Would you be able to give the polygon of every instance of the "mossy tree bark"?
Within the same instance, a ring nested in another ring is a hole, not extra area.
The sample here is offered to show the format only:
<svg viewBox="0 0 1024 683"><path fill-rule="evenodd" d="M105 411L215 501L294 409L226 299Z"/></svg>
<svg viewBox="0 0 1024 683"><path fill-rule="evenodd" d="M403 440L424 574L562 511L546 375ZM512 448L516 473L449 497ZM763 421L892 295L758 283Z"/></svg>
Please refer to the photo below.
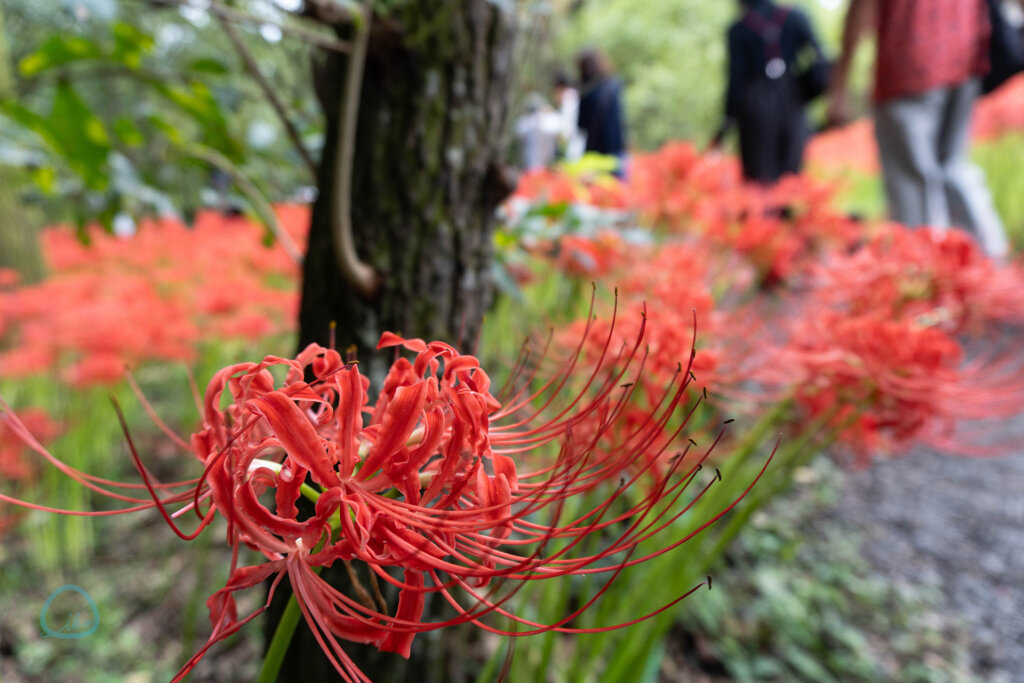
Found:
<svg viewBox="0 0 1024 683"><path fill-rule="evenodd" d="M331 230L329 192L322 192L314 206L300 312L300 347L313 341L327 343L331 321L337 322L337 348L357 347L361 364L372 373L381 371L371 352L383 330L452 342L464 350L471 348L490 298L489 271L495 208L510 189L502 182L500 161L512 66L514 17L491 0L418 0L375 20L368 50L358 125L353 186L353 227L357 252L383 276L381 290L374 301L363 301L341 277L335 261ZM317 186L333 188L344 57L334 55L318 67L316 81L327 118L327 136Z"/></svg>
<svg viewBox="0 0 1024 683"><path fill-rule="evenodd" d="M382 331L451 342L462 350L472 350L491 296L489 271L496 206L511 190L502 171L503 136L512 81L515 18L506 4L489 0L414 0L374 19L364 73L355 156L352 201L353 234L358 254L382 276L380 292L372 302L361 299L339 273L332 240L330 188L334 186L345 58L333 54L315 67L316 90L325 110L327 133L318 176L319 195L314 206L304 275L300 321L300 349L310 342L329 343L331 322L336 323L336 347L342 349L356 346L362 370L378 383L394 352L378 355L372 352ZM371 679L392 682L471 680L464 668L467 657L454 651L468 646L465 639L447 632L418 636L410 661L366 646L346 645L346 649ZM339 679L307 628L300 623L278 680L307 682ZM291 591L279 590L268 623L268 639ZM323 575L339 585L347 581L342 568L330 568Z"/></svg>
<svg viewBox="0 0 1024 683"><path fill-rule="evenodd" d="M22 183L21 173L13 169L0 167L0 268L11 268L19 272L23 282L36 282L43 276L43 263L35 225L19 198L17 189ZM3 10L0 6L0 98L10 97L14 92L9 51L6 40Z"/></svg>

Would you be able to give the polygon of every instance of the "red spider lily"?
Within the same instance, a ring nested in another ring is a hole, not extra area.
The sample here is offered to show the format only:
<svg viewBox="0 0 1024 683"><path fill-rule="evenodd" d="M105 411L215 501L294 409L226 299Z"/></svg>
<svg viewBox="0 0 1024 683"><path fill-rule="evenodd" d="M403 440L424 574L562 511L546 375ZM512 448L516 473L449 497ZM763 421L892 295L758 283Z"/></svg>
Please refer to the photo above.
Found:
<svg viewBox="0 0 1024 683"><path fill-rule="evenodd" d="M805 315L793 323L790 342L762 367L756 378L771 386L784 387L779 394L793 390L798 403L813 417L828 416L831 424L840 429L839 438L854 448L862 465L875 453L904 449L913 442L928 443L952 452L982 453L969 445L958 444L950 435L957 420L1008 416L1020 412L1022 389L1019 376L1004 373L1000 364L964 363L962 347L948 334L910 319L886 319L877 315L855 315L827 310Z"/></svg>
<svg viewBox="0 0 1024 683"><path fill-rule="evenodd" d="M808 166L833 175L852 172L864 174L876 174L881 170L871 121L866 118L813 136L808 143L806 154Z"/></svg>
<svg viewBox="0 0 1024 683"><path fill-rule="evenodd" d="M665 225L676 231L688 230L690 221L709 192L713 193L725 204L729 203L728 196L734 192L741 192L743 183L738 162L734 159L723 159L701 155L691 143L669 143L655 153L635 155L631 163L630 184L635 206L657 225Z"/></svg>
<svg viewBox="0 0 1024 683"><path fill-rule="evenodd" d="M125 364L137 365L150 360L188 360L194 357L201 333L222 338L254 338L289 330L287 321L296 320L298 270L280 247L268 248L260 243L261 229L247 220L202 211L191 229L169 218L144 222L136 236L126 239L112 236L96 228L89 231L90 245L83 245L70 230L52 229L43 233L43 253L52 270L50 276L40 284L18 287L6 277L0 283L0 374L6 377L32 375L58 368L57 376L76 387L120 381ZM308 208L280 206L276 212L290 234L297 239L308 222Z"/></svg>
<svg viewBox="0 0 1024 683"><path fill-rule="evenodd" d="M590 180L584 180L553 169L543 169L525 173L520 177L518 185L512 199L526 200L534 202L539 200L551 205L581 203L608 209L628 209L631 201L625 185L614 177L604 176Z"/></svg>
<svg viewBox="0 0 1024 683"><path fill-rule="evenodd" d="M606 230L591 238L575 235L566 235L559 238L557 264L560 269L569 275L596 278L605 276L622 261L625 248L618 232Z"/></svg>
<svg viewBox="0 0 1024 683"><path fill-rule="evenodd" d="M952 332L982 329L991 322L1024 323L1024 306L1019 293L1024 290L1024 271L1018 266L999 266L985 255L975 241L966 232L953 230L940 232L925 228L911 230L896 224L877 226L875 236L856 250L846 253L837 253L815 270L815 298L834 307L841 307L857 315L867 312L884 313L895 318L918 318Z"/></svg>
<svg viewBox="0 0 1024 683"><path fill-rule="evenodd" d="M554 170L525 174L507 212L514 216L525 202L586 204L598 208L631 209L657 227L666 228L675 234L698 238L722 252L742 254L758 271L762 282L776 283L803 272L822 250L831 247L845 248L860 238L861 226L831 209L830 203L835 187L804 177L788 177L770 188L744 183L736 160L700 154L691 143L670 143L655 153L638 155L633 159L630 183L585 184ZM595 239L575 236L572 254L585 254L585 261L601 262L595 254L603 251ZM563 259L559 265L572 274L580 271L578 259ZM586 271L589 276L600 275L600 267ZM600 189L614 190L610 195Z"/></svg>
<svg viewBox="0 0 1024 683"><path fill-rule="evenodd" d="M20 280L20 276L18 272L11 268L0 268L0 288L4 288L13 287L18 284Z"/></svg>
<svg viewBox="0 0 1024 683"><path fill-rule="evenodd" d="M648 405L657 398L661 386L671 381L677 370L676 360L693 354L692 368L701 385L717 392L740 383L746 372L744 358L749 355L750 336L761 327L760 318L749 316L745 309L737 313L719 309L716 296L724 298L734 291L742 292L754 278L749 266L738 259L728 260L701 240L672 241L657 248L635 249L629 260L623 261L610 277L621 283L617 290L622 301L632 304L651 302L651 323L644 336L649 355L645 369L642 393ZM569 348L587 327L601 333L591 335L583 353L584 363L599 360L603 351L602 338L610 333L620 345L635 337L640 321L625 321L616 324L614 331L600 321L576 320L556 340ZM694 314L705 324L699 347L691 354L694 341L690 332ZM751 335L736 335L736 329L746 329Z"/></svg>
<svg viewBox="0 0 1024 683"><path fill-rule="evenodd" d="M635 338L619 346L609 330L598 358L580 378L580 352L596 331L587 328L574 355L543 380L526 360L520 364L511 385L496 398L478 360L441 343L383 335L379 347L404 347L416 356L396 359L372 406L367 396L369 381L335 351L312 345L293 359L271 357L222 369L210 382L203 403L203 425L188 446L205 467L200 479L167 484L153 481L131 446L144 485L122 485L79 473L48 454L11 412L1 415L16 434L57 467L91 489L133 505L124 512L155 506L181 538L194 538L220 514L228 522L228 540L235 550L229 581L207 601L214 630L205 646L183 667L176 680L183 678L213 644L232 634L267 608L239 619L233 593L272 579L273 589L287 576L302 613L325 653L345 681L366 680L338 641L362 642L406 656L416 633L465 622L505 635L579 631L567 625L606 591L609 584L626 568L672 550L710 525L724 510L685 534L672 529L714 481L698 484L698 472L714 445L696 455L684 450L666 459L692 413L681 410L690 380L693 344L658 398L624 429L622 419L647 359L642 350L646 324L641 322ZM572 613L554 623L541 624L512 612L508 601L527 582L575 575L603 575L605 584ZM393 608L354 581L350 595L321 580L317 569L339 561L364 565L375 583L382 580L399 591ZM456 611L452 619L424 622L424 602L436 592ZM566 500L585 500L590 492L603 492L600 503L585 512L566 515ZM266 559L259 565L237 566L242 543L261 552ZM192 509L201 522L193 533L183 532L174 519ZM312 516L300 516L296 502L301 495L316 501ZM514 633L489 624L491 614L514 620ZM639 543L661 538L659 550L638 551ZM600 550L582 550L596 537L604 540ZM149 501L135 497L142 486L152 495ZM594 632L627 626L637 620L587 631Z"/></svg>
<svg viewBox="0 0 1024 683"><path fill-rule="evenodd" d="M996 91L981 99L976 107L972 117L972 134L975 140L990 140L1011 132L1019 132L1024 129L1024 78L1016 77L1003 85Z"/></svg>
<svg viewBox="0 0 1024 683"><path fill-rule="evenodd" d="M29 461L25 458L26 446L13 429L5 422L0 422L0 478L7 480L26 480L32 477L34 470ZM24 425L40 440L45 442L54 439L60 432L62 427L45 412L37 409L31 409L23 412L20 417Z"/></svg>

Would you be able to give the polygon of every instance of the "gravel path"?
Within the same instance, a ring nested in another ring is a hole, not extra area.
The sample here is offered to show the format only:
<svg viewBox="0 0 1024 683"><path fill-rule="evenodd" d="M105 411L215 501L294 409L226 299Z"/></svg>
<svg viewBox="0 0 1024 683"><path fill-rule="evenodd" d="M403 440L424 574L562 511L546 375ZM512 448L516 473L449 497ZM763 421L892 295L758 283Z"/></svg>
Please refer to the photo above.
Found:
<svg viewBox="0 0 1024 683"><path fill-rule="evenodd" d="M932 585L945 595L948 609L961 615L971 634L972 671L987 683L1024 683L1024 454L985 459L957 457L921 451L901 459L876 463L871 469L850 475L837 515L863 528L868 537L864 552L879 572L899 585L909 583ZM992 425L990 432L1017 453L1024 451L1024 420L1019 419Z"/></svg>

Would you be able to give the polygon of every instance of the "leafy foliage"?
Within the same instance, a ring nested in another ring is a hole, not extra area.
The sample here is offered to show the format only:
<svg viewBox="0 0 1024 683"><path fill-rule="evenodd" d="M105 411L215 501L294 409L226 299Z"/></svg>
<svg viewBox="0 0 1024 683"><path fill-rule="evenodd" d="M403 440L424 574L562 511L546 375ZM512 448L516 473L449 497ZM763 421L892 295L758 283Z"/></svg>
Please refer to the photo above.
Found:
<svg viewBox="0 0 1024 683"><path fill-rule="evenodd" d="M15 91L0 103L0 163L29 168L36 187L35 200L51 208L51 218L71 218L80 226L97 219L109 229L118 214L138 216L157 213L191 214L198 203L242 203L223 196L224 187L201 194L219 176L243 176L263 192L279 196L290 194L309 179L279 129L280 123L247 77L232 73L233 52L208 16L168 11L147 17L131 4L113 7L114 14L71 18L56 11L58 31L34 42L16 35L11 51L18 59L19 79ZM264 68L273 71L286 101L314 145L317 122L311 93L294 44L262 49L264 38L249 39ZM8 24L40 33L33 10L18 3L8 17Z"/></svg>
<svg viewBox="0 0 1024 683"><path fill-rule="evenodd" d="M892 586L875 576L859 551L866 538L829 517L825 511L836 503L843 475L825 460L797 474L803 483L760 513L740 535L730 554L730 568L719 573L715 580L726 589L709 593L680 612L682 631L700 640L706 668L724 668L733 680L867 681L892 680L923 682L968 681L965 631L953 618L938 614L938 597L921 588Z"/></svg>

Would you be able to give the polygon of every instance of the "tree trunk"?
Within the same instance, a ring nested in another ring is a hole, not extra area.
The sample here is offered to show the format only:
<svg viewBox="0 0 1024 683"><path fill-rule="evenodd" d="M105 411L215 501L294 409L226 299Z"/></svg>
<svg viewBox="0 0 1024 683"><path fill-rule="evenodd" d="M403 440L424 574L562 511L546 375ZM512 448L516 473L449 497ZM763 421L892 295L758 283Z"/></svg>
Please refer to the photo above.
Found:
<svg viewBox="0 0 1024 683"><path fill-rule="evenodd" d="M0 268L12 268L19 272L22 281L27 283L39 281L43 274L43 264L36 231L36 227L30 219L19 198L17 188L25 181L20 172L9 168L0 168ZM13 93L13 78L11 72L10 55L6 40L3 10L0 5L0 98L10 97Z"/></svg>
<svg viewBox="0 0 1024 683"><path fill-rule="evenodd" d="M495 208L508 191L499 169L510 82L515 19L490 0L417 0L375 21L367 57L358 125L353 186L353 227L357 252L383 276L381 291L373 302L363 301L341 277L335 259L331 232L329 191L322 192L314 206L300 312L300 345L328 342L330 322L337 322L337 347L356 346L362 366L374 377L382 368L372 352L382 331L449 341L464 350L471 350L491 294L489 272ZM344 58L333 56L318 69L318 90L327 118L327 133L317 186L333 187Z"/></svg>
<svg viewBox="0 0 1024 683"><path fill-rule="evenodd" d="M22 283L34 283L42 279L44 270L35 221L26 210L19 198L17 188L25 183L26 179L17 170L0 168L0 268L11 268L18 272Z"/></svg>
<svg viewBox="0 0 1024 683"><path fill-rule="evenodd" d="M316 68L316 87L326 115L326 138L318 176L321 192L314 206L304 277L300 321L300 349L311 342L329 343L331 322L336 322L336 348L357 348L361 370L378 384L394 351L379 355L373 352L382 331L449 342L464 350L472 350L491 296L490 265L496 206L511 191L502 174L501 153L511 85L515 21L506 4L485 0L415 0L374 19L363 80L353 177L352 219L356 248L362 260L374 267L383 279L376 299L364 302L339 273L332 241L331 206L341 114L339 103L345 64L344 56L332 55ZM346 649L372 679L391 682L472 680L472 666L464 669L468 656L453 652L467 641L447 631L418 636L410 661L366 646L346 645ZM278 680L307 682L338 679L307 628L300 623ZM290 592L285 585L278 593L268 621L268 641ZM336 566L323 573L339 586L345 582L344 571Z"/></svg>

